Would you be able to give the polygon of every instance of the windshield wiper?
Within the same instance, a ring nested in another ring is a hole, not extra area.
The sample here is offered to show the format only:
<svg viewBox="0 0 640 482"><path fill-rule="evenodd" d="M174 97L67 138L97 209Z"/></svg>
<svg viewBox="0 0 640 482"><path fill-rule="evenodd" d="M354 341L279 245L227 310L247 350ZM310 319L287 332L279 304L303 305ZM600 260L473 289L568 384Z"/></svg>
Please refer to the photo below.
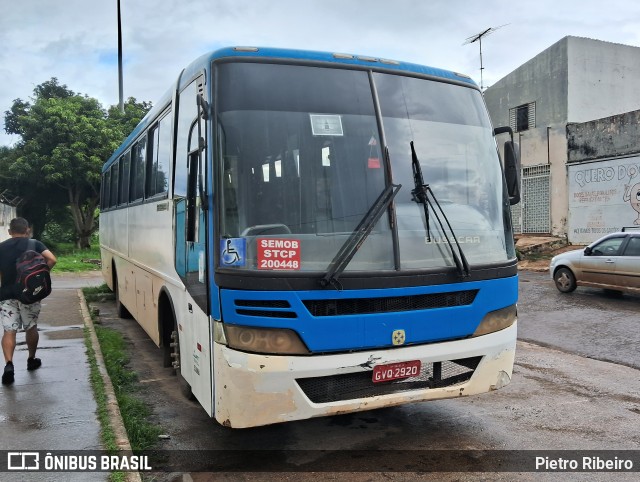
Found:
<svg viewBox="0 0 640 482"><path fill-rule="evenodd" d="M429 185L424 183L422 171L414 146L413 140L410 144L412 156L412 168L415 188L411 192L413 201L423 205L425 216L427 242L431 242L429 214L429 208L431 208L450 249L455 263L461 277L468 277L470 273L469 265L450 223L445 213ZM455 243L457 250L454 247L444 228L443 223L438 213L439 211L446 223ZM429 198L429 194L438 208L437 211Z"/></svg>
<svg viewBox="0 0 640 482"><path fill-rule="evenodd" d="M318 281L323 288L331 285L339 290L343 288L337 279L355 255L382 215L387 209L400 189L401 185L390 184L380 195L345 242L341 247L331 262L325 275Z"/></svg>

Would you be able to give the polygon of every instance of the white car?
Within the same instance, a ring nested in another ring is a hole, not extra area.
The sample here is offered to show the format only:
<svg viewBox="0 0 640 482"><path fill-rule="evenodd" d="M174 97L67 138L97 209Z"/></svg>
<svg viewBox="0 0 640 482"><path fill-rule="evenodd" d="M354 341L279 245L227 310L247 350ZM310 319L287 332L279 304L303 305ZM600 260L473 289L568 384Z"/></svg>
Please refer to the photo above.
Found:
<svg viewBox="0 0 640 482"><path fill-rule="evenodd" d="M608 234L583 249L569 251L553 257L550 263L550 274L558 290L564 293L573 292L577 286L586 286L606 289L615 291L640 294L640 227L624 228L619 232Z"/></svg>

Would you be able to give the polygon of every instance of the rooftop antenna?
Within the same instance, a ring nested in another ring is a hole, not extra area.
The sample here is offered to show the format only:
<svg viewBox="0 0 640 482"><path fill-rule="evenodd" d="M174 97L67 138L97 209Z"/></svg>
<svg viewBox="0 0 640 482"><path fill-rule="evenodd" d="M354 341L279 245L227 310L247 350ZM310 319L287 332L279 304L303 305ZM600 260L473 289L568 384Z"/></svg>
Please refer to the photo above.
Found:
<svg viewBox="0 0 640 482"><path fill-rule="evenodd" d="M483 81L483 70L484 70L482 58L482 38L509 24L505 24L497 27L490 27L479 33L471 36L466 39L463 45L471 44L477 41L479 42L480 54L480 77L481 75L480 84L480 88L482 92L484 90Z"/></svg>

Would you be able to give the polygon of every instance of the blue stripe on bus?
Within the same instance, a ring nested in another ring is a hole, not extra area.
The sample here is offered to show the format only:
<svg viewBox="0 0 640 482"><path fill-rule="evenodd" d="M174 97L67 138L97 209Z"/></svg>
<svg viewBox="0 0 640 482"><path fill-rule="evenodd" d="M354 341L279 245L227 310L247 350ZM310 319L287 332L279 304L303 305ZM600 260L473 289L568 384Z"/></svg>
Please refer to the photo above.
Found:
<svg viewBox="0 0 640 482"><path fill-rule="evenodd" d="M373 290L359 290L339 291L329 290L296 292L292 291L249 291L220 289L223 322L241 325L286 328L294 329L312 352L323 352L392 347L392 333L396 330L405 330L407 344L429 343L471 336L487 313L516 303L518 292L518 276L508 278L445 285ZM358 315L345 315L313 317L306 308L302 300L398 297L424 294L454 292L463 290L478 290L478 294L470 305L397 312L392 312ZM291 308L256 308L250 315L245 305L247 300L288 302ZM278 313L295 313L295 318L284 314L280 318ZM245 301L240 308L236 304L236 299Z"/></svg>

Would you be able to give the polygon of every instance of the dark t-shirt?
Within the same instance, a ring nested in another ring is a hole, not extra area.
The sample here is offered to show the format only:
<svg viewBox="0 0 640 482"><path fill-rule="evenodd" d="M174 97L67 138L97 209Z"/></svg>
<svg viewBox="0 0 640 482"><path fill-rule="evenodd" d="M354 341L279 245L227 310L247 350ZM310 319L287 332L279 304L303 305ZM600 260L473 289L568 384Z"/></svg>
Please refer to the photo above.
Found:
<svg viewBox="0 0 640 482"><path fill-rule="evenodd" d="M17 237L6 240L0 244L0 266L1 286L4 288L11 287L15 284L17 275L16 270L16 261L21 254L27 250L30 238ZM34 250L40 253L48 249L42 242L35 240Z"/></svg>

